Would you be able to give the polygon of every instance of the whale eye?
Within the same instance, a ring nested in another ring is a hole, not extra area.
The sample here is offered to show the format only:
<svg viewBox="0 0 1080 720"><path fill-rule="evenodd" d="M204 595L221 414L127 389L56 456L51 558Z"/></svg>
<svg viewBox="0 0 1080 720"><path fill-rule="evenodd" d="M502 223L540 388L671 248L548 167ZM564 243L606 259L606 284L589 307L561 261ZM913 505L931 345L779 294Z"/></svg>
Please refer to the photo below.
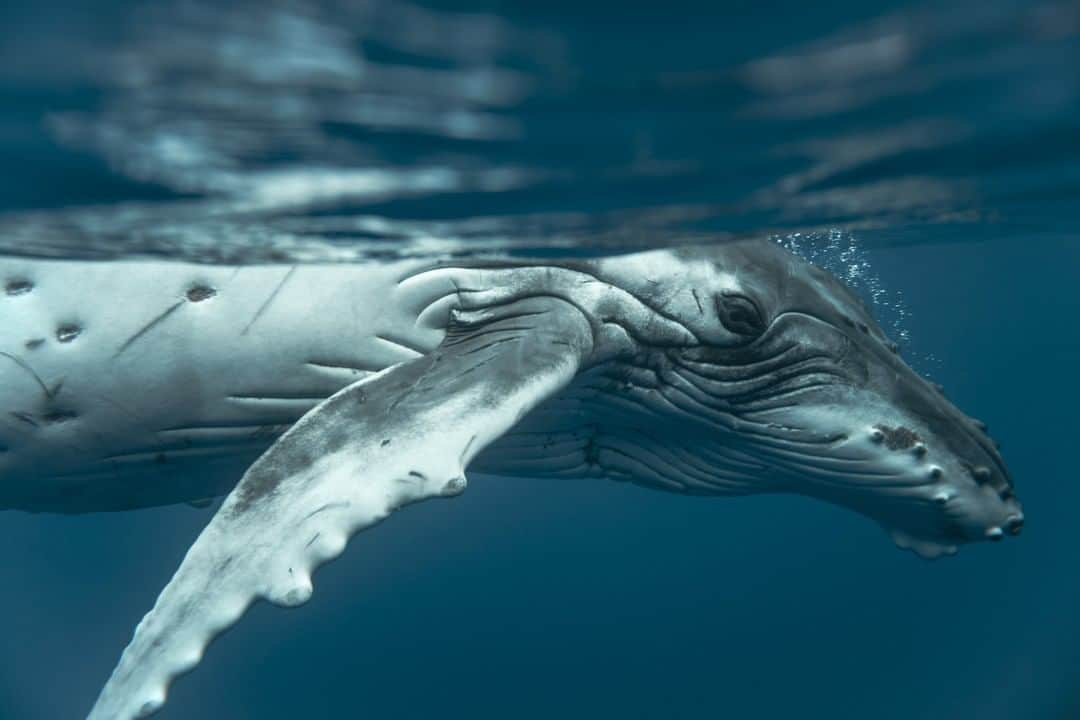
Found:
<svg viewBox="0 0 1080 720"><path fill-rule="evenodd" d="M766 324L759 308L750 298L744 295L732 292L724 292L716 297L716 307L719 319L726 329L736 334L747 336L757 336L763 333L766 328Z"/></svg>

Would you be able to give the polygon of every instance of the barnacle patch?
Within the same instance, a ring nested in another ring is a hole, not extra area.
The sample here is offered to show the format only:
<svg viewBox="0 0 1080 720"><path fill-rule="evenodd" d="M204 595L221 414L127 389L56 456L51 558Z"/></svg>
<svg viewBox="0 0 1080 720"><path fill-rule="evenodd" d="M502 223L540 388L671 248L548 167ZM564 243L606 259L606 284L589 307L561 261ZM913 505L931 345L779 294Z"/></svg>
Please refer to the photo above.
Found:
<svg viewBox="0 0 1080 720"><path fill-rule="evenodd" d="M885 446L891 450L902 450L911 448L921 439L917 433L907 427L901 426L892 427L878 424L874 426L876 430L880 431L883 436Z"/></svg>

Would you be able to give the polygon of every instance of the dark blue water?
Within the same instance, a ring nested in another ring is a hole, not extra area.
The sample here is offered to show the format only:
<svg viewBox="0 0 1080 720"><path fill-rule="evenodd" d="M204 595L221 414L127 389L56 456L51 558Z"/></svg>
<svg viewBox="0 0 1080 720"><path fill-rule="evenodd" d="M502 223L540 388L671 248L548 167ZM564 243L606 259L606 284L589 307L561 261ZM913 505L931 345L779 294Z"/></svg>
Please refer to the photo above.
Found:
<svg viewBox="0 0 1080 720"><path fill-rule="evenodd" d="M906 353L1000 438L1028 518L1023 537L930 564L897 550L876 526L848 512L795 498L708 499L671 496L613 483L476 479L455 502L418 505L355 540L343 557L318 573L313 601L296 612L259 606L213 646L196 672L177 681L161 718L589 718L1080 719L1080 582L1077 578L1076 370L1080 365L1080 8L1069 2L752 3L704 9L676 1L646 10L568 3L286 3L240 4L81 2L4 7L0 35L0 251L78 257L164 256L209 261L336 260L436 253L593 253L753 235L800 236L878 300L878 310L903 331ZM73 518L6 513L0 519L0 719L74 718L85 714L128 639L210 514L185 507Z"/></svg>

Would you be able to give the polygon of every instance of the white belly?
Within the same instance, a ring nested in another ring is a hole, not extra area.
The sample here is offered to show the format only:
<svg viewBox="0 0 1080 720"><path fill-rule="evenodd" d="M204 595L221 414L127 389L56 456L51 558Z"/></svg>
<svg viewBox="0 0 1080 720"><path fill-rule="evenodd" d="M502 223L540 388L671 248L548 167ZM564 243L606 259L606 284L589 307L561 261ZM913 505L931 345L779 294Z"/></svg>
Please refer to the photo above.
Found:
<svg viewBox="0 0 1080 720"><path fill-rule="evenodd" d="M447 292L444 287L401 287L397 281L421 268L420 263L238 267L204 266L172 263L35 261L5 258L0 261L0 508L71 512L128 508L203 498L220 492L239 479L244 467L284 429L322 399L365 374L431 350L444 337L440 322L417 322L417 314Z"/></svg>

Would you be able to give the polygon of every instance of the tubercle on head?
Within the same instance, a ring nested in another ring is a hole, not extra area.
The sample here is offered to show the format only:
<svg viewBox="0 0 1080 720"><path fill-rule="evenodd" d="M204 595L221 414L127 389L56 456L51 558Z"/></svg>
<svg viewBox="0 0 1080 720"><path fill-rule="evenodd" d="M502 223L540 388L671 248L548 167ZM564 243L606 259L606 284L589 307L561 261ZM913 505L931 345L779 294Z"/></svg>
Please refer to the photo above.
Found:
<svg viewBox="0 0 1080 720"><path fill-rule="evenodd" d="M926 443L919 441L906 450L914 462L913 468L923 467L927 481L925 487L929 494L927 499L943 510L964 498L960 507L953 507L953 513L964 512L966 529L962 532L967 541L978 540L1001 541L1006 534L1019 535L1025 521L1018 507L1010 513L1011 493L1008 488L1000 492L989 492L994 473L986 465L972 466L961 463L955 473L947 473L940 463L927 464L932 453ZM889 533L900 548L912 550L924 558L932 558L956 553L955 543L928 538L919 537L905 530L892 528ZM890 449L886 442L889 432L879 424L865 429L866 441L879 452L887 454L906 452L900 449ZM1008 513L1003 520L999 516Z"/></svg>

